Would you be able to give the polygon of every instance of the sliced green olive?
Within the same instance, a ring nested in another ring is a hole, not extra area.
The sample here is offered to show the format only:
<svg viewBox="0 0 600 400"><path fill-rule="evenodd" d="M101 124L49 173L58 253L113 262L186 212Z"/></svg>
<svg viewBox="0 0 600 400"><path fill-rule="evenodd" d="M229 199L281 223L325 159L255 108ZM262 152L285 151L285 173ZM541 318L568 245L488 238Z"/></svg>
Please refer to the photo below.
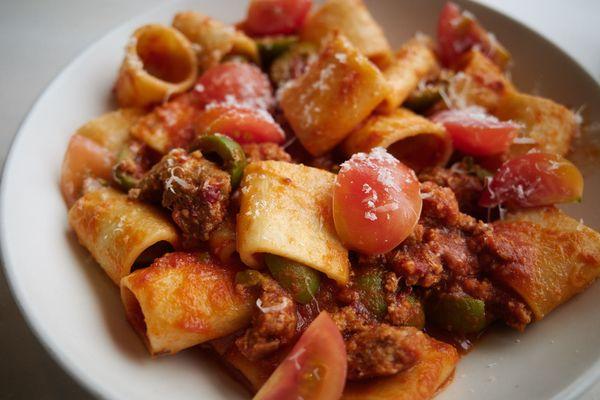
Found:
<svg viewBox="0 0 600 400"><path fill-rule="evenodd" d="M383 318L387 311L387 303L385 297L383 285L383 271L378 269L370 269L359 274L356 280L356 286L361 301L370 312L379 318Z"/></svg>
<svg viewBox="0 0 600 400"><path fill-rule="evenodd" d="M411 307L410 312L410 317L406 323L406 326L411 326L415 327L419 329L423 329L425 325L425 314L423 305L421 301L416 297L412 295L408 295L407 300Z"/></svg>
<svg viewBox="0 0 600 400"><path fill-rule="evenodd" d="M275 36L258 39L256 40L261 62L262 68L269 68L273 61L284 53L290 49L290 47L298 42L298 38L295 36Z"/></svg>
<svg viewBox="0 0 600 400"><path fill-rule="evenodd" d="M139 183L139 179L134 176L133 170L135 170L134 154L128 146L125 146L119 153L117 157L117 162L113 168L112 174L115 182L123 189L127 191L135 187Z"/></svg>
<svg viewBox="0 0 600 400"><path fill-rule="evenodd" d="M302 72L309 61L317 52L317 48L313 44L305 42L300 42L291 46L288 51L287 51L280 56L271 64L269 76L276 86L280 87L281 86L288 81L295 78Z"/></svg>
<svg viewBox="0 0 600 400"><path fill-rule="evenodd" d="M237 273L235 279L236 284L238 284L250 287L255 286L262 284L264 278L262 274L258 271L250 269L246 269Z"/></svg>
<svg viewBox="0 0 600 400"><path fill-rule="evenodd" d="M291 294L295 301L302 304L306 304L312 301L320 286L320 276L318 272L306 266L291 260L278 256L270 254L265 254L264 258L265 262L274 279L286 290Z"/></svg>
<svg viewBox="0 0 600 400"><path fill-rule="evenodd" d="M404 102L403 106L412 110L416 112L423 112L432 107L436 103L442 99L442 95L441 93L442 89L441 84L437 84L433 85L427 85L424 87L415 89Z"/></svg>
<svg viewBox="0 0 600 400"><path fill-rule="evenodd" d="M192 150L200 150L204 155L215 154L220 158L224 168L230 175L232 188L236 188L239 184L242 178L245 166L247 165L246 156L241 146L234 140L224 135L218 134L213 134L209 135L202 135L197 138L192 146Z"/></svg>
<svg viewBox="0 0 600 400"><path fill-rule="evenodd" d="M435 325L450 332L463 333L476 333L484 329L487 324L485 309L485 303L481 300L465 295L460 295L440 294L428 302L427 307L427 319Z"/></svg>

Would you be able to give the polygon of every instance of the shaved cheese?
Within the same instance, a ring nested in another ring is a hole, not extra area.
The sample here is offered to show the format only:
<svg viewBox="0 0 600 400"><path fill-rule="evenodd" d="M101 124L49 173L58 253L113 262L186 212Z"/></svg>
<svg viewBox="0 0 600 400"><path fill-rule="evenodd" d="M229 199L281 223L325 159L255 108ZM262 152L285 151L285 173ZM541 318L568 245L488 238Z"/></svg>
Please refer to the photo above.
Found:
<svg viewBox="0 0 600 400"><path fill-rule="evenodd" d="M187 182L183 179L175 175L175 171L178 169L181 169L181 167L177 166L170 169L170 176L164 183L164 189L171 192L175 194L175 191L173 187L173 182L177 183L181 188L186 189L191 189L193 186Z"/></svg>
<svg viewBox="0 0 600 400"><path fill-rule="evenodd" d="M283 310L289 305L290 301L285 297L283 297L281 303L272 306L264 307L262 305L262 301L260 298L256 300L256 305L262 313L278 312Z"/></svg>

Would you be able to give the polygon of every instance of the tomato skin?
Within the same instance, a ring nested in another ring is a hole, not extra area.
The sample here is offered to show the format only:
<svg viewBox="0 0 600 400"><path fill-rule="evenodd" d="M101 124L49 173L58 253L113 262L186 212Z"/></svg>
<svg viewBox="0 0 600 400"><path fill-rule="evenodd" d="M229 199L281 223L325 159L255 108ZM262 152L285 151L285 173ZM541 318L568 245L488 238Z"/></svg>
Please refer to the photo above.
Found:
<svg viewBox="0 0 600 400"><path fill-rule="evenodd" d="M301 28L312 5L312 0L252 0L249 6L247 18L243 25L246 32L252 36L281 35L293 34Z"/></svg>
<svg viewBox="0 0 600 400"><path fill-rule="evenodd" d="M241 144L270 142L277 143L283 143L285 139L285 134L281 127L276 123L267 111L263 110L223 105L218 105L207 109L197 118L195 130L199 134L212 134L219 133L230 137Z"/></svg>
<svg viewBox="0 0 600 400"><path fill-rule="evenodd" d="M479 108L473 107L461 110L450 110L442 111L431 117L432 121L442 124L446 129L452 140L454 148L468 155L481 156L490 156L506 153L521 126L519 124L509 121L501 121Z"/></svg>
<svg viewBox="0 0 600 400"><path fill-rule="evenodd" d="M347 369L347 359L345 345L342 335L334 322L327 312L323 311L310 325L302 335L294 347L255 396L252 400L272 400L291 399L318 400L337 400L341 398L346 381Z"/></svg>
<svg viewBox="0 0 600 400"><path fill-rule="evenodd" d="M81 135L76 134L71 137L63 162L61 169L60 187L63 197L69 208L81 196L84 180L88 177L95 177L110 181L112 174L112 167L114 158L109 151L92 140Z"/></svg>
<svg viewBox="0 0 600 400"><path fill-rule="evenodd" d="M256 66L248 63L234 62L226 62L209 69L198 79L191 94L197 106L203 108L210 104L225 103L245 107L268 109L274 105L274 100L271 85L267 76Z"/></svg>
<svg viewBox="0 0 600 400"><path fill-rule="evenodd" d="M333 195L333 213L336 230L343 243L350 248L364 254L380 254L391 250L401 243L412 231L420 216L422 201L420 194L420 185L413 170L408 167L392 156L383 148L375 148L369 154L357 153L349 160L345 162L336 178Z"/></svg>
<svg viewBox="0 0 600 400"><path fill-rule="evenodd" d="M461 11L459 7L453 2L447 2L441 11L438 22L437 33L439 47L438 52L443 65L447 67L453 67L457 65L464 54L475 47L502 68L506 66L510 60L510 55L505 48L500 45L477 21L471 14Z"/></svg>
<svg viewBox="0 0 600 400"><path fill-rule="evenodd" d="M492 207L501 204L505 204L510 207L536 207L568 202L579 201L583 194L583 177L577 167L569 161L559 155L544 153L529 153L509 160L502 165L488 184L480 199L479 204L484 207Z"/></svg>

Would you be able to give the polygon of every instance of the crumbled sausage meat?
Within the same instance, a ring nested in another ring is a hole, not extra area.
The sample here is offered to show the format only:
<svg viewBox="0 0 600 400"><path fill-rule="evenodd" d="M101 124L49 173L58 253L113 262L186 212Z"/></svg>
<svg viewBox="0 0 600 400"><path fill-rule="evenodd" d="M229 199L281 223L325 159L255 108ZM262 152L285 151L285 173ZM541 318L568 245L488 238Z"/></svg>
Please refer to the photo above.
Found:
<svg viewBox="0 0 600 400"><path fill-rule="evenodd" d="M348 365L348 379L353 380L392 375L402 371L414 365L419 359L427 340L424 334L416 328L410 327L395 327L385 324L371 326L360 332L351 335L346 341Z"/></svg>
<svg viewBox="0 0 600 400"><path fill-rule="evenodd" d="M471 216L482 217L485 210L478 206L478 202L484 189L484 185L481 179L460 169L448 169L437 167L423 170L419 175L419 180L422 182L430 181L440 186L450 188L455 194L459 207L460 211Z"/></svg>
<svg viewBox="0 0 600 400"><path fill-rule="evenodd" d="M297 316L295 303L286 291L273 279L265 277L261 285L262 292L256 303L251 325L240 338L236 339L236 344L241 353L251 360L260 359L272 354L288 343L295 337L297 322Z"/></svg>
<svg viewBox="0 0 600 400"><path fill-rule="evenodd" d="M212 230L222 222L227 212L231 187L229 175L207 159L198 151L189 154L183 149L173 149L161 159L142 179L136 188L130 191L130 196L143 200L159 203L172 212L172 218L182 231L184 238L184 244L191 247L197 245L199 241L207 240Z"/></svg>
<svg viewBox="0 0 600 400"><path fill-rule="evenodd" d="M492 315L503 320L510 326L521 329L531 321L531 312L519 297L511 292L493 284L489 277L489 266L493 261L494 265L502 264L503 260L494 248L495 241L493 229L487 224L459 211L458 202L452 190L447 187L442 187L431 181L421 183L423 205L420 220L412 233L402 244L392 251L383 255L359 258L359 265L375 265L392 270L400 280L400 284L410 287L417 286L440 292L466 294L486 302L486 311ZM406 299L388 297L388 313L385 320L394 325L402 325L410 318L412 309ZM385 286L392 288L398 284L388 277Z"/></svg>
<svg viewBox="0 0 600 400"><path fill-rule="evenodd" d="M459 211L457 202L452 190L437 185L431 182L426 182L421 185L421 191L423 195L423 206L420 220L413 232L398 248L385 256L387 263L405 282L407 286L418 285L430 288L444 278L444 274L449 271L454 275L471 275L477 273L479 266L477 255L474 251L480 236L490 229L487 225Z"/></svg>

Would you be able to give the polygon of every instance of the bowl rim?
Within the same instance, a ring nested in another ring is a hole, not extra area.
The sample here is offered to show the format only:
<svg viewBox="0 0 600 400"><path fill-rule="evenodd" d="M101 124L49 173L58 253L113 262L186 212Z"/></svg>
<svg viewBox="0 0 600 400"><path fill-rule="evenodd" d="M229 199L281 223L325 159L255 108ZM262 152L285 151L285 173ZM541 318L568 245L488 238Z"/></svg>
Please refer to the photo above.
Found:
<svg viewBox="0 0 600 400"><path fill-rule="evenodd" d="M33 304L25 302L22 290L13 274L15 264L11 261L10 252L6 240L8 233L6 219L1 217L7 212L5 206L8 189L5 179L11 169L15 149L31 119L51 91L70 75L70 71L76 68L88 54L93 53L99 44L128 24L143 20L145 16L159 12L184 2L184 0L177 0L148 8L143 12L117 24L87 45L63 66L38 95L20 122L15 134L11 140L3 163L0 170L0 262L12 297L28 327L37 340L57 364L84 390L96 397L106 399L120 399L120 394L110 387L103 385L69 357L55 342L52 336L46 329L43 322L35 317L31 310ZM462 6L480 8L497 17L503 18L516 25L538 40L542 40L589 80L594 86L600 98L600 81L596 78L572 56L544 34L538 31L492 5L484 4L477 0L454 0ZM600 357L590 368L553 396L551 400L575 400L588 391L600 378Z"/></svg>

